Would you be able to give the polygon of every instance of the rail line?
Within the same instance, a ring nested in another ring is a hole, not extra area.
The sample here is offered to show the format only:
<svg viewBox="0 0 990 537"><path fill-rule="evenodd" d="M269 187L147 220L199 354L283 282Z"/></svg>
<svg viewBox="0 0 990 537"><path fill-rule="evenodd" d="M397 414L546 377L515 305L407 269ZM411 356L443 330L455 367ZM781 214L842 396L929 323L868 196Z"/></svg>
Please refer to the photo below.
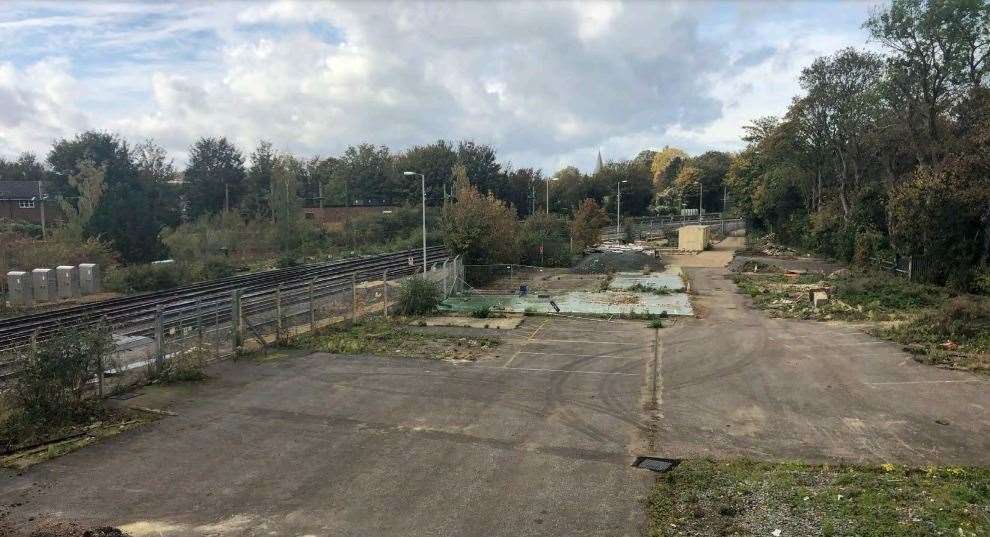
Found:
<svg viewBox="0 0 990 537"><path fill-rule="evenodd" d="M387 270L390 278L413 274L420 271L422 266L422 250L417 249L341 260L327 263L311 264L232 277L159 291L133 295L0 320L0 352L8 352L28 344L34 339L42 341L61 326L84 324L104 320L113 326L115 331L142 332L141 327L152 323L160 308L172 319L195 313L198 308L214 308L230 302L232 290L241 290L245 298L271 294L280 286L284 292L303 289L316 280L320 283L321 293L328 294L346 288L354 277L361 282L371 277L379 277ZM432 265L447 259L447 251L442 247L427 248L427 263Z"/></svg>

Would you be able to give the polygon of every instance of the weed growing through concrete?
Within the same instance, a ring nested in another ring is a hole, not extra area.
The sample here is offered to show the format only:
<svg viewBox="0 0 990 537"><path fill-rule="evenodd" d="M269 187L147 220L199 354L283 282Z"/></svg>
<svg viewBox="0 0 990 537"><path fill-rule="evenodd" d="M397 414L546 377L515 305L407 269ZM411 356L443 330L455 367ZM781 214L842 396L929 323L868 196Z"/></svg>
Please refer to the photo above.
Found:
<svg viewBox="0 0 990 537"><path fill-rule="evenodd" d="M290 340L290 345L307 350L326 352L336 354L352 354L440 359L458 359L475 360L488 350L500 344L497 339L485 337L457 337L426 329L411 329L408 324L397 319L385 319L381 317L371 317L348 326L338 325L320 331L315 334L309 334Z"/></svg>

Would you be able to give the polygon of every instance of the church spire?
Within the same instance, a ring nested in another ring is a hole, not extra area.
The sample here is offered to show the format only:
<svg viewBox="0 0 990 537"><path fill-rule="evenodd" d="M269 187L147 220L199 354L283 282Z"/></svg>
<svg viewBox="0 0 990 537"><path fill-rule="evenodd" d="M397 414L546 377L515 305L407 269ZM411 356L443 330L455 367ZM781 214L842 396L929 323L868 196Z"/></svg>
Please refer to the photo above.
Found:
<svg viewBox="0 0 990 537"><path fill-rule="evenodd" d="M602 171L603 167L603 162L601 152L599 148L596 164L595 171L596 174Z"/></svg>

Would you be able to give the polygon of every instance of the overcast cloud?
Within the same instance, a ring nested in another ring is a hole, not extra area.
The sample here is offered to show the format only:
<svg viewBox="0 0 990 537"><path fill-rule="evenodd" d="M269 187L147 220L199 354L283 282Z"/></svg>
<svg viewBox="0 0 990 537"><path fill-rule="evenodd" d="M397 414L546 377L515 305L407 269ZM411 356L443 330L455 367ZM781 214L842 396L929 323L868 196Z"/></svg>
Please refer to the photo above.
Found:
<svg viewBox="0 0 990 537"><path fill-rule="evenodd" d="M207 4L5 3L0 15L0 156L32 151L43 155L54 140L89 128L113 130L134 142L153 137L184 164L187 147L201 136L225 135L249 152L261 138L302 156L337 154L351 144L370 142L398 150L443 138L492 144L515 167L536 166L552 171L570 163L589 170L600 147L606 158L630 158L642 149L676 145L694 154L710 149L739 149L741 126L758 116L782 113L797 90L797 75L815 57L850 45L865 46L866 37L860 26L874 5L866 2L694 2L678 3L616 2L490 3L255 2Z"/></svg>

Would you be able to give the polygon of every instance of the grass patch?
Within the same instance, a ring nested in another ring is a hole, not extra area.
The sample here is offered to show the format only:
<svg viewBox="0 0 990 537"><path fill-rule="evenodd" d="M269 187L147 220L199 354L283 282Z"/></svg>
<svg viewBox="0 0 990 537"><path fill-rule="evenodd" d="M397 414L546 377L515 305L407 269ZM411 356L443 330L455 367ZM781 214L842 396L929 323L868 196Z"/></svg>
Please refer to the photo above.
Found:
<svg viewBox="0 0 990 537"><path fill-rule="evenodd" d="M650 523L649 534L654 537L732 535L768 536L778 529L783 536L835 536L839 535L913 537L936 535L971 536L990 536L990 469L954 467L907 468L888 464L878 467L783 464L741 461L719 462L700 460L683 462L672 472L659 477L647 501Z"/></svg>
<svg viewBox="0 0 990 537"><path fill-rule="evenodd" d="M475 360L489 349L499 345L498 339L483 337L457 337L426 330L411 330L407 324L397 319L389 320L379 317L370 317L348 326L338 325L290 340L290 345L310 351L328 352L335 354L365 354L394 357L410 357L440 359L460 359Z"/></svg>
<svg viewBox="0 0 990 537"><path fill-rule="evenodd" d="M57 427L46 426L38 427L38 423L25 423L26 416L22 414L10 415L0 430L0 442L4 446L0 453L0 467L19 470L82 448L106 437L112 436L158 419L160 415L131 409L110 409L102 406L95 407L87 420L80 420Z"/></svg>
<svg viewBox="0 0 990 537"><path fill-rule="evenodd" d="M637 283L634 285L629 287L624 291L648 293L659 295L670 295L676 291L665 286L658 286L656 287L644 285L641 283Z"/></svg>

